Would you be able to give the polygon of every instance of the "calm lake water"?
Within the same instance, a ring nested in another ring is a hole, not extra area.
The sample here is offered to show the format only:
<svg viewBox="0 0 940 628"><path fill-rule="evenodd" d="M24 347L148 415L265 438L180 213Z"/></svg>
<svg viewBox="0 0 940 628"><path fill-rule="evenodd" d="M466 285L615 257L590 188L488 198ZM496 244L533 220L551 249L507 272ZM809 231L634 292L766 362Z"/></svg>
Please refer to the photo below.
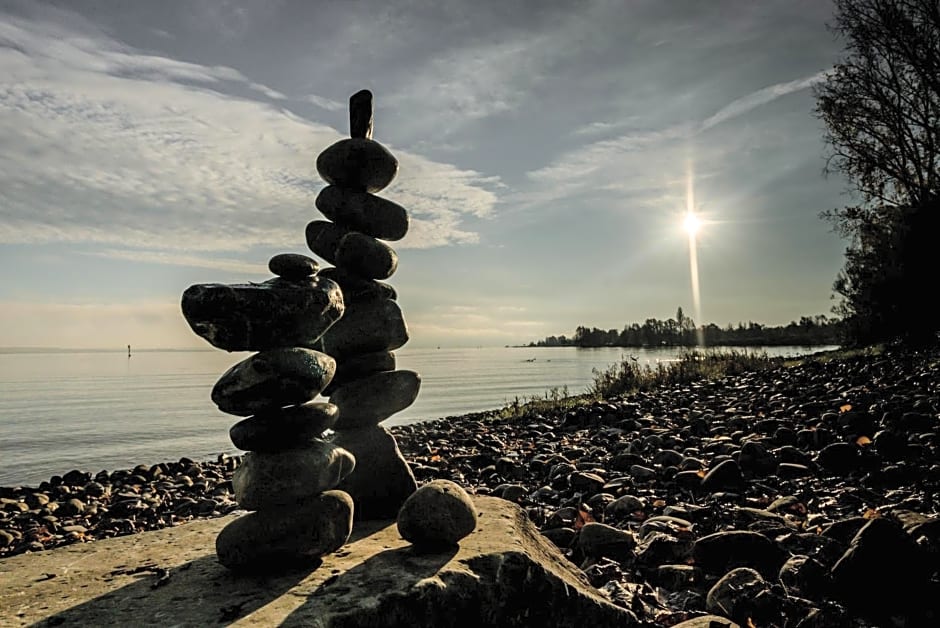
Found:
<svg viewBox="0 0 940 628"><path fill-rule="evenodd" d="M124 353L0 353L0 486L34 484L75 468L88 471L113 470L187 457L199 460L214 458L219 452L238 453L228 439L228 427L238 419L217 411L209 396L213 384L224 371L249 354L232 354L219 351L156 351L135 353L130 359ZM592 369L602 369L630 354L646 365L677 358L682 349L557 348L404 349L396 352L399 368L415 370L422 375L421 393L414 405L383 423L388 426L501 407L515 398L544 394L549 388L567 386L571 394L583 393L592 379ZM767 355L796 355L814 352L823 348L775 347L766 349Z"/></svg>

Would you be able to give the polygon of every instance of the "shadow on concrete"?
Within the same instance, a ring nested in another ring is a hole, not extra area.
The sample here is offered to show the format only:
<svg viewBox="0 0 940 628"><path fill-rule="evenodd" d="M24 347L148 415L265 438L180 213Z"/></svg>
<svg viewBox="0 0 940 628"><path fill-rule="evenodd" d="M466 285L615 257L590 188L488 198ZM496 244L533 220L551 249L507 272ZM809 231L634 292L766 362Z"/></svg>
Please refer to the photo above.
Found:
<svg viewBox="0 0 940 628"><path fill-rule="evenodd" d="M332 626L346 626L355 627L400 625L396 619L384 614L388 608L383 609L378 598L394 599L408 607L404 594L412 589L419 581L435 576L459 552L459 547L455 545L430 551L419 550L413 546L385 550L371 556L347 571L329 578L308 596L306 601L287 616L280 626L310 626L319 618L330 616ZM360 538L371 535L368 529L362 529ZM376 531L389 524L385 522L372 531ZM371 525L367 521L363 526Z"/></svg>
<svg viewBox="0 0 940 628"><path fill-rule="evenodd" d="M223 567L213 553L189 562L162 568L168 569L169 577L158 569L138 572L134 582L50 616L31 625L36 627L59 626L138 626L145 625L178 626L228 625L276 599L311 574L321 563L312 564L275 575L258 575L236 574ZM114 577L122 576L120 571Z"/></svg>

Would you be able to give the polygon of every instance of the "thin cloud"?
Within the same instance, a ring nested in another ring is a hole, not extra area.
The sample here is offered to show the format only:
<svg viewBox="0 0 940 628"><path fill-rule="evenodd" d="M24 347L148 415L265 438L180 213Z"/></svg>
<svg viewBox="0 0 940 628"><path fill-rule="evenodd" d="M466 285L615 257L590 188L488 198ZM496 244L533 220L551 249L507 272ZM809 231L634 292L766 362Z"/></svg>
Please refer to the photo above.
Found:
<svg viewBox="0 0 940 628"><path fill-rule="evenodd" d="M700 131L706 130L737 117L786 95L808 88L826 79L833 70L825 70L804 78L775 84L759 90L733 101L702 122Z"/></svg>
<svg viewBox="0 0 940 628"><path fill-rule="evenodd" d="M313 94L307 94L303 99L323 109L331 111L337 111L342 110L347 106L342 103Z"/></svg>
<svg viewBox="0 0 940 628"><path fill-rule="evenodd" d="M105 258L177 266L214 269L250 275L270 275L264 262L250 263L235 259L225 258L210 258L160 251L138 250L106 249L105 250L88 252L87 255Z"/></svg>

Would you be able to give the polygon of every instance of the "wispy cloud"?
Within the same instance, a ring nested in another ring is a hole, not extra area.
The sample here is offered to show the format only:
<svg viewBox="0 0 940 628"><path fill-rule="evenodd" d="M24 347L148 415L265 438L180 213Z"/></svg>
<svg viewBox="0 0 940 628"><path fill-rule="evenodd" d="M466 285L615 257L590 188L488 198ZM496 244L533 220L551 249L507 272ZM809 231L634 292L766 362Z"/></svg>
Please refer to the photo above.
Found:
<svg viewBox="0 0 940 628"><path fill-rule="evenodd" d="M241 274L270 276L264 259L254 264L235 259L197 256L181 254L176 252L118 249L104 249L104 250L88 252L91 256L132 261L198 268L206 268L222 270Z"/></svg>
<svg viewBox="0 0 940 628"><path fill-rule="evenodd" d="M272 106L269 100L284 101L284 95L248 78L231 67L199 65L136 51L96 31L71 31L69 24L10 17L0 23L0 243L93 242L112 245L111 256L123 247L151 252L127 254L157 262L205 265L192 251L238 251L255 246L297 246L306 222L316 217L313 201L320 185L313 166L316 153L341 137L336 130ZM463 215L486 216L496 202L497 179L399 151L403 175L386 194L414 211L415 229L399 246L424 247L475 241L476 235L462 227ZM234 269L237 262L226 257L214 266ZM266 97L258 100L245 98L245 91Z"/></svg>
<svg viewBox="0 0 940 628"><path fill-rule="evenodd" d="M346 107L343 103L316 95L317 94L307 94L303 99L323 109L331 111L337 111L342 110Z"/></svg>

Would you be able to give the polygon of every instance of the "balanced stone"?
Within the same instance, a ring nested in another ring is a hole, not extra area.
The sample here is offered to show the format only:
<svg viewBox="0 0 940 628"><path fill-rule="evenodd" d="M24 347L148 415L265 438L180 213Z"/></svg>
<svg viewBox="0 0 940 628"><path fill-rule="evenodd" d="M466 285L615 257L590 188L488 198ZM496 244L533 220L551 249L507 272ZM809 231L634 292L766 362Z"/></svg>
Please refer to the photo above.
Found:
<svg viewBox="0 0 940 628"><path fill-rule="evenodd" d="M448 480L438 479L427 483L410 495L405 501L398 514L397 527L402 537L413 544L421 546L452 546L473 532L477 524L476 508L465 490L454 482Z"/></svg>
<svg viewBox="0 0 940 628"><path fill-rule="evenodd" d="M351 495L357 505L356 518L363 520L395 518L404 501L418 488L413 473L402 455L394 438L389 431L380 426L361 429L337 431L332 443L351 452L356 459L363 462L337 487Z"/></svg>
<svg viewBox="0 0 940 628"><path fill-rule="evenodd" d="M290 347L267 350L256 354L236 364L222 375L213 388L211 398L223 412L240 416L248 416L286 406L306 403L316 397L331 380L335 372L335 361L330 356L314 350L297 347Z"/></svg>
<svg viewBox="0 0 940 628"><path fill-rule="evenodd" d="M350 124L350 136L353 138L360 138L371 139L373 130L373 94L368 90L361 90L351 96L349 102Z"/></svg>
<svg viewBox="0 0 940 628"><path fill-rule="evenodd" d="M316 206L327 218L344 227L367 234L376 238L394 241L405 237L409 227L409 216L404 208L393 202L367 193L359 192L328 185L319 194L316 199Z"/></svg>
<svg viewBox="0 0 940 628"><path fill-rule="evenodd" d="M268 267L272 273L288 280L298 280L307 278L316 274L319 269L319 264L313 259L305 255L292 253L282 253L274 256L269 260Z"/></svg>
<svg viewBox="0 0 940 628"><path fill-rule="evenodd" d="M330 490L289 506L247 514L229 523L216 537L216 550L220 563L231 569L271 570L311 562L340 548L348 539L352 530L354 505L351 497L342 491Z"/></svg>
<svg viewBox="0 0 940 628"><path fill-rule="evenodd" d="M337 487L355 468L356 460L350 452L326 441L314 440L304 448L272 453L249 452L244 455L240 464L233 473L232 484L237 502L246 510L266 510L273 507L290 505L300 500Z"/></svg>
<svg viewBox="0 0 940 628"><path fill-rule="evenodd" d="M356 354L395 350L405 344L409 337L407 328L400 309L396 302L391 300L380 300L353 305L348 308L344 316L321 337L318 346L320 350L334 357L344 357Z"/></svg>
<svg viewBox="0 0 940 628"><path fill-rule="evenodd" d="M419 392L421 380L417 372L407 370L381 372L344 384L330 396L330 401L338 406L340 415L336 425L337 429L354 429L376 425L383 420L411 405L415 400Z"/></svg>
<svg viewBox="0 0 940 628"><path fill-rule="evenodd" d="M398 173L398 161L384 146L370 139L362 138L351 138L338 141L319 154L316 163L317 171L325 181L336 186L366 192L378 192L390 184Z"/></svg>
<svg viewBox="0 0 940 628"><path fill-rule="evenodd" d="M320 393L325 396L331 396L340 386L378 372L395 370L396 360L394 353L389 351L379 351L367 353L352 355L338 363L336 372L330 384Z"/></svg>
<svg viewBox="0 0 940 628"><path fill-rule="evenodd" d="M311 346L343 313L345 308L340 287L329 279L314 277L300 285L285 281L262 284L199 284L191 286L183 293L181 306L183 314L193 331L217 348L230 351L262 350L280 346Z"/></svg>
<svg viewBox="0 0 940 628"><path fill-rule="evenodd" d="M312 251L329 262L362 277L372 279L387 279L397 270L398 256L387 244L363 233L357 232L327 221L312 221L306 227L306 241Z"/></svg>
<svg viewBox="0 0 940 628"><path fill-rule="evenodd" d="M230 428L229 435L235 447L244 450L263 452L281 451L306 446L312 438L316 438L335 424L338 416L338 408L332 403L313 402L305 404L272 410L240 421Z"/></svg>
<svg viewBox="0 0 940 628"><path fill-rule="evenodd" d="M394 287L386 283L363 278L341 268L329 267L320 272L321 277L328 278L337 283L341 288L345 305L381 299L397 300L397 293Z"/></svg>

